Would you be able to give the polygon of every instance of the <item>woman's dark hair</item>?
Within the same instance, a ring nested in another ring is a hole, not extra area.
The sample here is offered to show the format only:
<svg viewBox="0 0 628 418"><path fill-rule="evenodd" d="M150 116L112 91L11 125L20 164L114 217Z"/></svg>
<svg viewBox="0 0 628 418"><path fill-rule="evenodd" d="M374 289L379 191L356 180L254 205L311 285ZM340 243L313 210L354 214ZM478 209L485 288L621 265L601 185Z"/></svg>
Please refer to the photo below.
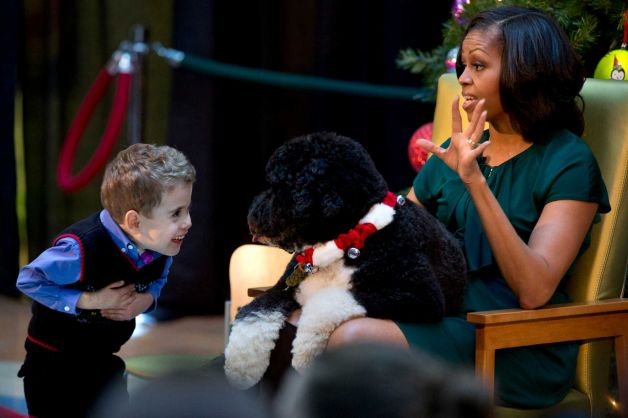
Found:
<svg viewBox="0 0 628 418"><path fill-rule="evenodd" d="M494 33L502 48L500 87L500 96L504 110L510 115L513 128L529 141L536 142L546 140L556 129L565 128L578 135L582 134L584 127L583 110L584 102L579 93L585 81L584 68L579 58L571 46L568 36L553 19L537 9L512 6L501 6L479 12L470 22L466 29L463 39L472 31ZM456 67L458 77L464 72L460 47Z"/></svg>

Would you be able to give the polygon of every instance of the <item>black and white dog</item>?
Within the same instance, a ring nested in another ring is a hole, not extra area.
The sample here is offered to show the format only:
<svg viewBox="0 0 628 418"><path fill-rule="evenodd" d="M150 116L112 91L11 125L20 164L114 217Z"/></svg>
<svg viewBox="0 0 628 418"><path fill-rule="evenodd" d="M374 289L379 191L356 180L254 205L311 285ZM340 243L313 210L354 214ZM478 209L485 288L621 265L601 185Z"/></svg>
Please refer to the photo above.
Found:
<svg viewBox="0 0 628 418"><path fill-rule="evenodd" d="M366 150L356 141L336 134L323 132L294 138L277 149L266 166L266 177L270 187L254 199L249 210L248 223L255 240L297 253L276 285L240 310L234 321L225 355L225 370L230 382L241 388L251 387L260 380L269 364L270 354L287 317L296 309L302 309L292 349L292 365L298 370L307 366L326 346L329 336L338 325L350 319L365 316L411 322L433 322L459 309L465 284L466 264L457 242L438 220L420 206L391 193Z"/></svg>

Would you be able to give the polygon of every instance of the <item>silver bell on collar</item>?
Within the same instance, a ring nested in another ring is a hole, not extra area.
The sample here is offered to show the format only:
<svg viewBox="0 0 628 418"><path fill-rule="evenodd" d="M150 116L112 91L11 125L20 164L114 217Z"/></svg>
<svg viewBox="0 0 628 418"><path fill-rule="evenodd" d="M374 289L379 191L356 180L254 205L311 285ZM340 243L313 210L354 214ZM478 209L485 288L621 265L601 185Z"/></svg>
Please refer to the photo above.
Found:
<svg viewBox="0 0 628 418"><path fill-rule="evenodd" d="M397 195L396 200L397 204L399 204L401 206L405 205L406 201L406 199L405 197L401 195Z"/></svg>
<svg viewBox="0 0 628 418"><path fill-rule="evenodd" d="M350 247L347 251L347 256L351 259L357 259L360 255L361 253L359 249L354 247Z"/></svg>
<svg viewBox="0 0 628 418"><path fill-rule="evenodd" d="M317 267L310 263L305 263L303 267L303 270L307 273L315 273L318 271L318 267Z"/></svg>

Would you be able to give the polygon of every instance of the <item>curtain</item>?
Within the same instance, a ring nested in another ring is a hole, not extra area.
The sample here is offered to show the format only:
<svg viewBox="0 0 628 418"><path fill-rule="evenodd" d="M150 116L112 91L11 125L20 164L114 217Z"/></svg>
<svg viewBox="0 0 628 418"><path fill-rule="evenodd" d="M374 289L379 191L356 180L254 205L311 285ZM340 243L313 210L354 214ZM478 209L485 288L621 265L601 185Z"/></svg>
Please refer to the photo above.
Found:
<svg viewBox="0 0 628 418"><path fill-rule="evenodd" d="M14 101L17 78L18 39L18 0L7 0L3 3L0 18L0 42L3 46L3 58L0 62L0 197L0 216L3 226L3 238L0 243L0 293L13 296L18 294L15 284L19 260L19 239L16 208L16 170L14 140Z"/></svg>
<svg viewBox="0 0 628 418"><path fill-rule="evenodd" d="M24 113L23 119L27 200L27 229L30 261L50 245L51 239L66 226L100 209L99 188L103 170L85 187L71 194L64 193L56 183L55 175L59 154L66 134L93 81L122 41L131 39L131 29L136 23L145 26L149 37L167 44L171 42L172 0L99 0L89 1L67 0L25 0L21 2L20 70L19 74ZM170 79L170 68L158 57L147 55L145 59L143 95L144 142L165 143ZM71 173L76 174L84 167L98 145L104 130L111 106L114 88L114 81L93 114L79 144ZM124 126L110 158L129 143Z"/></svg>

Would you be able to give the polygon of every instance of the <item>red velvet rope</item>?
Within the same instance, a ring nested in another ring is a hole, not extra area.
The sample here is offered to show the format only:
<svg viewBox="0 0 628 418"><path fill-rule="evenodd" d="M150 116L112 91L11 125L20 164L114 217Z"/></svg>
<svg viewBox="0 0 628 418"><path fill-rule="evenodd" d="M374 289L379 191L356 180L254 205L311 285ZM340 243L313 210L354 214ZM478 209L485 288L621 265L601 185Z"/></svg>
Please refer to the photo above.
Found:
<svg viewBox="0 0 628 418"><path fill-rule="evenodd" d="M117 77L113 106L110 112L106 127L100 142L94 153L83 169L75 176L71 175L71 170L79 142L96 107L102 99L106 90L110 83L113 76L105 69L101 70L82 103L66 136L60 155L57 168L57 183L64 192L69 193L75 192L86 185L100 170L106 163L109 156L115 145L126 114L131 83L131 74L119 73Z"/></svg>

